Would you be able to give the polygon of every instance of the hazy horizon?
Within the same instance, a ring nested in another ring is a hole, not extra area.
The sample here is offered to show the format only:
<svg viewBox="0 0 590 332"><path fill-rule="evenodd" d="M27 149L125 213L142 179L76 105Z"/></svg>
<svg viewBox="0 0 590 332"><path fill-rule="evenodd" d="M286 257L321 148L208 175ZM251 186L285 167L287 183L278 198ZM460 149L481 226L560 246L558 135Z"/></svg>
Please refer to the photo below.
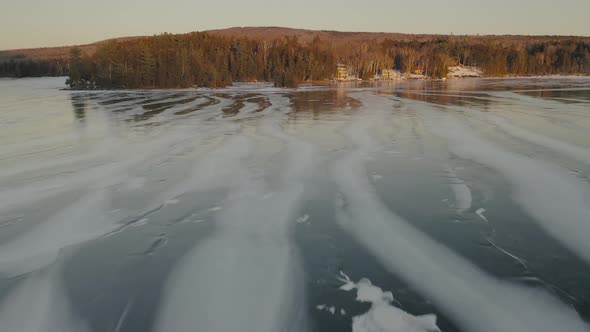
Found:
<svg viewBox="0 0 590 332"><path fill-rule="evenodd" d="M590 2L579 0L563 0L558 7L548 0L526 0L518 2L503 0L491 2L483 1L452 0L445 3L430 0L425 3L413 3L398 1L373 0L361 3L349 1L326 1L321 3L306 0L290 3L268 3L264 0L252 0L246 3L234 3L220 2L203 5L185 0L157 1L128 1L124 3L107 0L97 3L86 4L70 0L57 0L52 2L27 3L13 2L0 13L0 50L85 44L116 37L159 34L165 32L178 33L235 27L258 26L276 26L300 29L424 34L515 35L558 35L589 36L589 30L585 15L590 11ZM13 13L26 13L25 17Z"/></svg>

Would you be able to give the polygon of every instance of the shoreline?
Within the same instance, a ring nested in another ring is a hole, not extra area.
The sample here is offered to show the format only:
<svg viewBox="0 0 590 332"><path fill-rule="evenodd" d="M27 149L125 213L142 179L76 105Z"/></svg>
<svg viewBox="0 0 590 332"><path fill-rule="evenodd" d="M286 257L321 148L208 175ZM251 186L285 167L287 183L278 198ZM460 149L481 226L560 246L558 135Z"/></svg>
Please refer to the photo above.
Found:
<svg viewBox="0 0 590 332"><path fill-rule="evenodd" d="M440 81L444 82L449 81L478 80L497 80L506 79L510 80L523 79L590 79L590 75L558 75L541 75L519 76L493 76L471 77L435 78L402 78L387 80L362 80L340 81L327 80L304 82L300 84L297 88L279 87L274 86L274 82L257 81L259 82L235 82L231 85L224 87L215 88L199 87L175 88L107 88L85 89L74 88L66 87L57 89L63 91L88 91L86 92L99 91L176 91L180 90L191 91L205 90L206 91L217 91L239 87L239 85L243 85L262 86L267 85L268 88L276 89L277 91L296 90L302 87L308 87L312 86L321 87L338 87L342 85L365 84L374 84L406 82L433 81ZM56 78L56 76L44 76L40 77L4 78L0 79L13 79ZM68 76L57 76L66 78Z"/></svg>

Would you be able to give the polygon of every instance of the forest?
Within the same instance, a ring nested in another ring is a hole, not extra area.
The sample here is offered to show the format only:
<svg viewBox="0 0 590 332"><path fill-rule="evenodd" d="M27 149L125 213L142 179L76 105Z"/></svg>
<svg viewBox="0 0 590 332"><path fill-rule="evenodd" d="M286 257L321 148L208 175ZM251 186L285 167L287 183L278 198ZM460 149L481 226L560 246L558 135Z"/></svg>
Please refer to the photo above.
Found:
<svg viewBox="0 0 590 332"><path fill-rule="evenodd" d="M22 56L18 56L4 61L0 61L0 77L12 77L16 78L29 77L54 76L67 76L69 67L67 59L27 59Z"/></svg>
<svg viewBox="0 0 590 332"><path fill-rule="evenodd" d="M434 78L446 77L449 65L478 66L486 76L520 76L560 74L567 75L590 75L590 39L580 37L554 37L530 38L503 36L428 36L366 40L323 40L318 34L312 40L300 41L297 36L285 36L271 40L256 37L219 35L205 32L194 32L186 34L167 34L123 40L113 40L100 44L93 53L87 53L76 47L72 48L67 59L40 62L11 60L0 64L0 76L12 76L69 75L68 86L81 89L223 87L235 82L271 82L280 87L294 87L303 82L326 80L334 77L337 63L344 64L357 78L368 79L386 69L397 69L403 74L415 73Z"/></svg>

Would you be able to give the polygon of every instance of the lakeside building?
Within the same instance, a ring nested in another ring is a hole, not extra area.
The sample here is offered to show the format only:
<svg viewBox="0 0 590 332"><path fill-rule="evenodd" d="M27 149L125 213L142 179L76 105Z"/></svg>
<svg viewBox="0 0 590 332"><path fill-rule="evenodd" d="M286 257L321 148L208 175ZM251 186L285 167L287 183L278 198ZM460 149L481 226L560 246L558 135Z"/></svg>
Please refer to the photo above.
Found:
<svg viewBox="0 0 590 332"><path fill-rule="evenodd" d="M348 80L349 78L349 74L348 69L346 66L346 65L339 63L337 65L336 80Z"/></svg>
<svg viewBox="0 0 590 332"><path fill-rule="evenodd" d="M334 80L339 81L360 81L362 80L355 75L356 74L351 74L352 70L347 67L346 65L339 63L337 66L336 77L335 75Z"/></svg>

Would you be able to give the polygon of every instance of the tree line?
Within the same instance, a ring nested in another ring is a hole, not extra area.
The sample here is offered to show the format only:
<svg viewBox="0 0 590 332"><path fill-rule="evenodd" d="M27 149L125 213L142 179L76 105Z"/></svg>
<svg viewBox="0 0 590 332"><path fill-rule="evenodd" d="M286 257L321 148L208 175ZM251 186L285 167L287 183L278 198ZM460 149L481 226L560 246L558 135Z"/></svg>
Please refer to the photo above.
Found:
<svg viewBox="0 0 590 332"><path fill-rule="evenodd" d="M0 61L0 77L12 77L16 78L29 77L54 76L66 76L68 73L68 61L65 59L47 59L39 60L27 59L23 57L16 56L8 60Z"/></svg>
<svg viewBox="0 0 590 332"><path fill-rule="evenodd" d="M158 88L219 87L227 86L236 81L272 81L278 86L297 86L300 81L322 80L332 75L336 62L335 53L321 45L319 40L309 45L302 45L296 38L288 37L270 42L254 40L246 38L231 38L211 35L202 32L179 35L165 34L121 42L114 41L103 44L92 56L83 54L79 48L73 48L70 53L69 63L70 70L68 84L73 87L84 88Z"/></svg>
<svg viewBox="0 0 590 332"><path fill-rule="evenodd" d="M205 32L196 32L187 34L166 34L120 41L112 41L101 44L93 54L85 54L78 48L72 48L66 66L21 64L20 75L29 72L57 75L67 72L69 76L68 83L72 88L158 88L223 87L237 81L257 81L274 82L276 86L294 87L303 82L329 79L334 77L337 63L345 64L352 74L363 79L371 78L385 69L397 69L403 74L415 73L435 78L446 77L449 66L461 65L481 67L485 76L571 74L590 75L590 42L588 38L570 37L543 37L529 38L502 36L434 36L400 40L393 39L340 42L326 41L317 36L312 41L303 43L295 37L285 37L270 41L253 38L212 35ZM0 73L14 73L13 68L18 61L13 61L10 65L2 64Z"/></svg>

